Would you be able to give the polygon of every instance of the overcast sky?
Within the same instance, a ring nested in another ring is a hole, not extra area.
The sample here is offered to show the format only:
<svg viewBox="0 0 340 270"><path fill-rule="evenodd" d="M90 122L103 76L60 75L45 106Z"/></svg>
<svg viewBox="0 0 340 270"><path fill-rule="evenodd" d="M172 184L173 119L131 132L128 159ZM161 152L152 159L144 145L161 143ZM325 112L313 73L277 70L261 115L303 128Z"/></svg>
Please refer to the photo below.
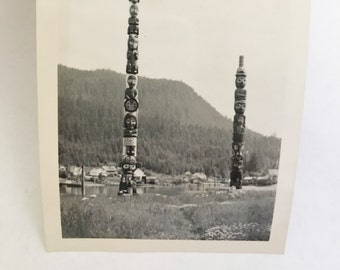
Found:
<svg viewBox="0 0 340 270"><path fill-rule="evenodd" d="M212 1L200 0L191 1L177 0L141 0L139 6L140 10L139 63L140 75L153 78L165 78L183 81L193 87L195 91L211 104L222 114L232 118L234 114L233 105L234 101L235 77L239 55L245 55L245 65L248 75L246 88L248 92L246 113L247 119L247 127L266 135L276 134L280 136L280 131L287 70L288 47L287 36L287 22L289 11L289 1L275 0L216 0ZM82 69L106 68L125 73L127 44L127 32L129 12L129 0L60 0L59 21L59 60L61 64Z"/></svg>

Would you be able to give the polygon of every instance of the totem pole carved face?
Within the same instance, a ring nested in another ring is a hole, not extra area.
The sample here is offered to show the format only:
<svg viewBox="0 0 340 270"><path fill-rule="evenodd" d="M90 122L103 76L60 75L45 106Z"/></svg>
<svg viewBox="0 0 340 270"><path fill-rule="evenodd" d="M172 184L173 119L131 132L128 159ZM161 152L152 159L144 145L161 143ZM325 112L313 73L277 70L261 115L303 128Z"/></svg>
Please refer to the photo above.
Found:
<svg viewBox="0 0 340 270"><path fill-rule="evenodd" d="M137 23L129 25L127 33L130 35L139 35L139 27Z"/></svg>
<svg viewBox="0 0 340 270"><path fill-rule="evenodd" d="M245 116L243 115L235 115L234 118L234 124L237 126L244 126L245 124Z"/></svg>
<svg viewBox="0 0 340 270"><path fill-rule="evenodd" d="M241 88L237 88L235 91L235 100L237 101L242 100L246 100L247 92L245 89Z"/></svg>
<svg viewBox="0 0 340 270"><path fill-rule="evenodd" d="M127 54L127 58L129 62L133 63L137 61L139 56L139 55L137 50L128 50Z"/></svg>
<svg viewBox="0 0 340 270"><path fill-rule="evenodd" d="M243 162L243 157L241 156L235 156L234 158L233 156L232 164L233 168L235 168L239 170L243 169L242 168Z"/></svg>
<svg viewBox="0 0 340 270"><path fill-rule="evenodd" d="M243 151L244 147L244 145L239 143L233 143L232 146L234 151L239 151L239 152Z"/></svg>
<svg viewBox="0 0 340 270"><path fill-rule="evenodd" d="M246 102L243 100L238 100L240 101L236 101L234 107L235 112L241 114L243 114L245 112L246 106Z"/></svg>
<svg viewBox="0 0 340 270"><path fill-rule="evenodd" d="M131 114L127 114L124 119L124 127L125 127L130 130L136 129L137 127L137 120L135 116Z"/></svg>
<svg viewBox="0 0 340 270"><path fill-rule="evenodd" d="M134 99L137 95L137 90L134 88L130 89L132 88L127 88L125 91L125 98L128 99Z"/></svg>
<svg viewBox="0 0 340 270"><path fill-rule="evenodd" d="M137 137L138 133L138 130L136 129L131 129L133 130L126 128L124 128L123 133L124 137Z"/></svg>
<svg viewBox="0 0 340 270"><path fill-rule="evenodd" d="M138 109L139 105L138 101L136 99L132 98L133 99L127 99L124 104L124 107L127 112L134 112ZM131 89L134 90L136 89ZM129 90L131 90L130 88Z"/></svg>
<svg viewBox="0 0 340 270"><path fill-rule="evenodd" d="M244 88L246 85L246 76L236 76L235 83L237 88Z"/></svg>
<svg viewBox="0 0 340 270"><path fill-rule="evenodd" d="M137 17L139 12L138 6L136 4L132 4L134 5L131 5L130 10L130 15L133 17Z"/></svg>
<svg viewBox="0 0 340 270"><path fill-rule="evenodd" d="M137 76L133 75L129 75L127 79L127 82L130 89L135 88L137 84Z"/></svg>
<svg viewBox="0 0 340 270"><path fill-rule="evenodd" d="M139 19L136 17L130 17L128 20L128 24L131 25L139 25Z"/></svg>
<svg viewBox="0 0 340 270"><path fill-rule="evenodd" d="M236 155L234 156L235 162L236 160L239 164L243 164L243 157L240 153L240 155Z"/></svg>
<svg viewBox="0 0 340 270"><path fill-rule="evenodd" d="M134 35L129 35L128 44L128 49L131 50L137 50L138 46L138 38Z"/></svg>
<svg viewBox="0 0 340 270"><path fill-rule="evenodd" d="M135 157L133 156L127 156L123 159L122 164L122 168L124 173L131 173L135 171L136 169L136 162L137 164Z"/></svg>
<svg viewBox="0 0 340 270"><path fill-rule="evenodd" d="M236 134L238 135L242 135L241 136L245 134L245 128L242 126L237 126L236 130Z"/></svg>
<svg viewBox="0 0 340 270"><path fill-rule="evenodd" d="M241 154L240 150L237 150L233 149L233 154L234 156L241 155Z"/></svg>
<svg viewBox="0 0 340 270"><path fill-rule="evenodd" d="M235 156L242 155L242 152L244 148L244 145L242 144L237 143L233 143L232 148L233 146L233 155Z"/></svg>
<svg viewBox="0 0 340 270"><path fill-rule="evenodd" d="M137 147L133 146L126 146L126 154L129 156L134 156L135 154L135 148Z"/></svg>
<svg viewBox="0 0 340 270"><path fill-rule="evenodd" d="M136 60L135 62L131 63L133 62L128 62L126 68L126 72L129 74L138 74L138 65Z"/></svg>

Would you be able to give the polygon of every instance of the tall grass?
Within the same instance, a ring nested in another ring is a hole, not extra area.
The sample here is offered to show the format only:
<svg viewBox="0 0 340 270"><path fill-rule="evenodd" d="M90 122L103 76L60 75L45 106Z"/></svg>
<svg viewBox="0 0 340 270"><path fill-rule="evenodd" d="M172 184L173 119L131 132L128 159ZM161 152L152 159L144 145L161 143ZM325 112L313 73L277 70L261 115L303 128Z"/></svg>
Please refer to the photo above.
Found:
<svg viewBox="0 0 340 270"><path fill-rule="evenodd" d="M272 220L275 196L275 191L234 191L228 190L220 193L213 192L205 193L185 193L174 196L155 194L148 194L126 197L114 197L102 196L82 201L80 197L68 196L61 196L61 213L63 238L116 238L139 239L201 239L268 240Z"/></svg>
<svg viewBox="0 0 340 270"><path fill-rule="evenodd" d="M183 208L186 217L193 225L193 230L199 234L202 239L219 239L218 235L215 237L206 237L205 233L210 229L214 228L219 229L220 226L229 228L228 230L238 234L239 235L226 236L226 239L241 240L269 240L271 223L273 214L275 196L274 192L263 192L259 193L253 192L249 192L240 198L234 199L230 204L220 204L216 203L203 205L201 207ZM256 229L255 231L249 230L252 226L249 225L255 225Z"/></svg>

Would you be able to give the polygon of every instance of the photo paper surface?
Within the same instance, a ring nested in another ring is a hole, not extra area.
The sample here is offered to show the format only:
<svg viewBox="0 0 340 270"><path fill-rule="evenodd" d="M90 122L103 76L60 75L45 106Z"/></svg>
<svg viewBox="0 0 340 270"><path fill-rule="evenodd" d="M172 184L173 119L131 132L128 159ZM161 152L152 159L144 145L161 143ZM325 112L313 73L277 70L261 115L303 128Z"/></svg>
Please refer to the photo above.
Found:
<svg viewBox="0 0 340 270"><path fill-rule="evenodd" d="M291 205L297 158L306 67L309 0L298 3L265 0L255 1L216 1L212 4L202 0L185 2L177 0L85 1L37 1L38 63L38 83L41 171L46 240L48 250L157 251L283 253Z"/></svg>

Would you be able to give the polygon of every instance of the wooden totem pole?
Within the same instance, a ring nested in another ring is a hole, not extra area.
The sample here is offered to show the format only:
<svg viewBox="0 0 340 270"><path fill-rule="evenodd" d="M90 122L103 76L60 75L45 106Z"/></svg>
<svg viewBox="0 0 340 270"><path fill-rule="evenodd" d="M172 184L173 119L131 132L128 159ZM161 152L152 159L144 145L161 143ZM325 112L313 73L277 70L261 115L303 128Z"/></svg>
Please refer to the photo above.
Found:
<svg viewBox="0 0 340 270"><path fill-rule="evenodd" d="M130 0L130 17L128 20L128 43L126 72L127 74L127 85L125 91L124 109L125 113L123 123L124 132L123 133L123 156L121 164L122 170L122 175L119 187L119 196L132 190L134 193L136 189L136 184L134 180L134 172L137 167L137 162L136 158L137 154L138 118L138 109L139 105L137 84L138 80L138 46L139 24L138 12L139 12L138 6L139 0Z"/></svg>
<svg viewBox="0 0 340 270"><path fill-rule="evenodd" d="M246 84L246 73L244 67L244 57L240 55L239 60L239 66L236 73L236 78L235 83L237 88L234 96L235 100L234 107L235 112L233 124L233 131L232 154L233 154L232 159L231 179L230 186L234 186L238 189L242 189L242 183L243 175L242 171L244 158L243 155L244 146L245 126L246 117L244 115L246 107L246 98L247 92L244 88Z"/></svg>

